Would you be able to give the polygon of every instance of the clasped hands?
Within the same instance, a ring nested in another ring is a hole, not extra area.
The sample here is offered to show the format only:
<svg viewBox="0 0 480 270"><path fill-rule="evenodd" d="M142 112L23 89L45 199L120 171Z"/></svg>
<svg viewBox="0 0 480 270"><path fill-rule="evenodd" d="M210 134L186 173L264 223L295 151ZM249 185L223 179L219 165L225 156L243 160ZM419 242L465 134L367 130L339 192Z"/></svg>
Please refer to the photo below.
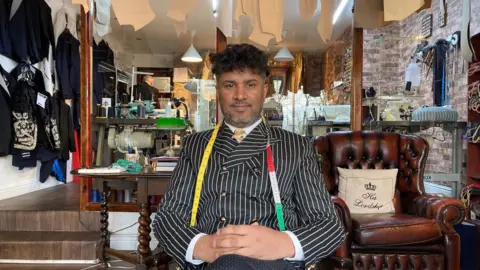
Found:
<svg viewBox="0 0 480 270"><path fill-rule="evenodd" d="M295 257L295 247L289 235L285 233L255 223L251 225L230 225L217 231L217 234L202 236L197 242L194 248L193 258L209 263L215 261L218 257L229 254L234 254L264 260L274 260Z"/></svg>

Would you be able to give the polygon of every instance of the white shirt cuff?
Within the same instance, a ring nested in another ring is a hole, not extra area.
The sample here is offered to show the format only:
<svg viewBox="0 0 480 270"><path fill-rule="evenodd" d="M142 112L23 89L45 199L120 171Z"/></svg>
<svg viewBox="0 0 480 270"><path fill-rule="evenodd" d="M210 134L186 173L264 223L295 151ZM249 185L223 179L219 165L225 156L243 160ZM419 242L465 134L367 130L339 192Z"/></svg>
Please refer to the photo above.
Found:
<svg viewBox="0 0 480 270"><path fill-rule="evenodd" d="M199 265L203 263L205 262L201 260L194 260L193 257L193 252L196 244L199 238L207 234L201 233L199 233L190 241L185 257L186 262L188 262L194 265Z"/></svg>
<svg viewBox="0 0 480 270"><path fill-rule="evenodd" d="M295 234L289 231L283 231L288 234L292 241L294 245L295 251L295 256L292 258L285 258L286 260L297 261L304 261L305 259L303 248L300 242Z"/></svg>

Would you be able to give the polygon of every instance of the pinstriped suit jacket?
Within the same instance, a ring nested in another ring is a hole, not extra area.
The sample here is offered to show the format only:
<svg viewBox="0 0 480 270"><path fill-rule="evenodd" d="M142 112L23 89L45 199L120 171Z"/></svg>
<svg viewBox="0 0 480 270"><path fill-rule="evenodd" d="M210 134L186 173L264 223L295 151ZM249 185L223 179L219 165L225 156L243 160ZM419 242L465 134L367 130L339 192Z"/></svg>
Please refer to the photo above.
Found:
<svg viewBox="0 0 480 270"><path fill-rule="evenodd" d="M314 263L331 254L344 240L343 229L335 211L329 194L324 185L313 147L308 139L299 135L277 128L268 127L262 121L240 144L232 139L232 132L224 123L220 129L206 170L197 217L197 224L193 227L189 227L195 184L203 153L213 130L193 134L185 138L183 150L153 223L154 233L165 250L182 267L188 269L202 269L203 265L197 266L184 262L187 248L192 238L199 233L214 234L218 229L230 224L249 224L253 219L257 219L261 225L279 230L278 226L267 166L266 157L267 131L271 133L271 142L273 155L284 212L285 228L296 235L303 247L306 265Z"/></svg>

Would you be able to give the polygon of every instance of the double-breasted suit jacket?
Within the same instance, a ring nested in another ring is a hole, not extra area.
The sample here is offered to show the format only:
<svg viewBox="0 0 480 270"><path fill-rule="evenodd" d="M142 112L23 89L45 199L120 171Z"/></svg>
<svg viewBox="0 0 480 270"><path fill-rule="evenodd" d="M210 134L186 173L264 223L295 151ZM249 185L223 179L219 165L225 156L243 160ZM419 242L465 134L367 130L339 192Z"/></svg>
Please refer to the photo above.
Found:
<svg viewBox="0 0 480 270"><path fill-rule="evenodd" d="M196 226L189 227L195 186L197 176L204 151L213 131L199 132L186 137L179 161L174 171L153 223L154 232L164 250L182 267L188 269L203 268L185 262L186 251L191 240L199 233L214 234L218 229L228 225L248 224L254 219L258 220L260 224L278 230L278 224L268 171L266 149L268 133L270 133L270 140L284 214L285 229L294 233L303 247L306 265L317 262L332 253L344 240L343 230L333 206L331 198L324 185L313 146L307 138L278 128L269 127L262 122L239 144L232 138L233 132L224 123L220 128L205 174L197 216Z"/></svg>

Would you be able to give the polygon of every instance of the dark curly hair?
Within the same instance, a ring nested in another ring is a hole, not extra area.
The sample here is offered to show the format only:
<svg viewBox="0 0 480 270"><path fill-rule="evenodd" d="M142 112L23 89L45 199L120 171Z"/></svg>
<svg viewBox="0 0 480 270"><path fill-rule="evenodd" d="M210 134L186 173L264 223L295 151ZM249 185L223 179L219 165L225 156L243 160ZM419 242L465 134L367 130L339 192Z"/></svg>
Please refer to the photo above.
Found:
<svg viewBox="0 0 480 270"><path fill-rule="evenodd" d="M248 44L232 44L226 46L225 50L211 55L210 59L212 66L212 71L217 79L225 72L242 71L249 70L265 79L269 75L270 71L268 65L268 60L267 56L264 52L252 45Z"/></svg>

